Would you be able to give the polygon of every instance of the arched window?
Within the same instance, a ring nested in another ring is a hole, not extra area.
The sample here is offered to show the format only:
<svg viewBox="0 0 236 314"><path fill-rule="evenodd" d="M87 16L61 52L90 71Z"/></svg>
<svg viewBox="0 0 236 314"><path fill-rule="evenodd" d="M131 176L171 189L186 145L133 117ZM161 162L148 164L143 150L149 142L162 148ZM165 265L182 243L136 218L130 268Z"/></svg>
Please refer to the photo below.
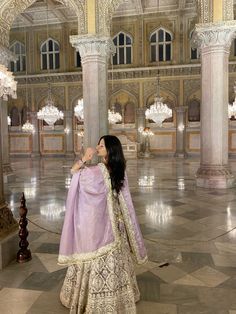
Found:
<svg viewBox="0 0 236 314"><path fill-rule="evenodd" d="M26 67L26 60L25 45L17 41L15 43L10 46L10 50L15 54L17 58L17 62L10 62L10 68L12 72L18 72L25 71Z"/></svg>
<svg viewBox="0 0 236 314"><path fill-rule="evenodd" d="M192 48L190 43L190 58L191 60L195 60L199 59L200 55L199 53L199 49L195 48ZM193 29L190 33L190 37L189 40L191 40L193 33Z"/></svg>
<svg viewBox="0 0 236 314"><path fill-rule="evenodd" d="M188 121L191 122L199 122L200 120L200 103L197 99L193 99L189 102L188 107Z"/></svg>
<svg viewBox="0 0 236 314"><path fill-rule="evenodd" d="M40 49L41 53L41 69L45 70L52 69L58 69L60 66L60 59L59 61L60 54L59 43L56 41L50 38L42 44Z"/></svg>
<svg viewBox="0 0 236 314"><path fill-rule="evenodd" d="M153 32L150 37L151 60L151 62L162 61L170 61L172 57L172 34L164 29L163 28L159 28L159 29Z"/></svg>
<svg viewBox="0 0 236 314"><path fill-rule="evenodd" d="M75 66L76 68L80 68L81 66L81 59L79 51L75 51Z"/></svg>
<svg viewBox="0 0 236 314"><path fill-rule="evenodd" d="M125 106L124 115L124 123L135 123L135 105L132 103L128 102Z"/></svg>
<svg viewBox="0 0 236 314"><path fill-rule="evenodd" d="M123 32L119 32L113 39L113 42L116 47L116 53L113 57L113 63L114 65L121 64L131 64L132 62L132 46L133 42L132 37L127 34Z"/></svg>

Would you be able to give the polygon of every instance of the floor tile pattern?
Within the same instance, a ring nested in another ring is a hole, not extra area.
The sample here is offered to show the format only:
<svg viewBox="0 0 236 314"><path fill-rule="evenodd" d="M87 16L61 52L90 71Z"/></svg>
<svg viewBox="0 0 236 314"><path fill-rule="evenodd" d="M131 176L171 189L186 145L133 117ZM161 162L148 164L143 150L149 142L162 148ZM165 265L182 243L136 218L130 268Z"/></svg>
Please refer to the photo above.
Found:
<svg viewBox="0 0 236 314"><path fill-rule="evenodd" d="M195 175L200 160L193 158L184 160L171 158L159 158L146 160L129 160L127 164L129 183L138 218L148 251L149 261L144 265L135 267L142 300L137 305L137 314L236 314L236 187L226 190L202 189L195 186ZM69 311L60 304L59 292L67 269L57 265L57 258L61 228L65 212L65 200L71 178L69 171L73 161L68 159L56 158L46 159L13 159L12 164L16 178L5 184L5 197L17 220L21 194L24 191L27 202L29 225L29 242L33 260L20 265L14 261L0 273L0 313L9 314L63 314ZM230 160L231 168L236 177L236 160Z"/></svg>

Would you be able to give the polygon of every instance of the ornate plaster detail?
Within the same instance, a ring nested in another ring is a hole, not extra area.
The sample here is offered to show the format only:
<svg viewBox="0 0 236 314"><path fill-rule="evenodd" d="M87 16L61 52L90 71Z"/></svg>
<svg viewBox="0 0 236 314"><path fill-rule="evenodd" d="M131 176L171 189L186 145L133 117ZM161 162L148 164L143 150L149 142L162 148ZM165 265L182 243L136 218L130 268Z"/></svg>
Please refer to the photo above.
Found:
<svg viewBox="0 0 236 314"><path fill-rule="evenodd" d="M100 1L96 0L96 13L97 11L96 20L96 29L97 33L102 35L109 36L110 34L110 29L112 17L113 14L120 4L124 2L124 0L106 0Z"/></svg>
<svg viewBox="0 0 236 314"><path fill-rule="evenodd" d="M224 5L223 10L223 20L227 21L228 20L234 20L234 1L232 0L224 0L223 5Z"/></svg>
<svg viewBox="0 0 236 314"><path fill-rule="evenodd" d="M192 47L203 49L203 48L215 46L215 47L220 46L222 46L227 49L231 49L230 48L232 40L236 37L236 21L224 21L226 22L222 22L203 24L197 24L194 31L191 41Z"/></svg>
<svg viewBox="0 0 236 314"><path fill-rule="evenodd" d="M2 64L6 66L7 68L9 63L11 61L17 61L17 59L15 55L7 48L3 46L0 43L0 64Z"/></svg>
<svg viewBox="0 0 236 314"><path fill-rule="evenodd" d="M68 102L69 108L72 108L73 104L73 102L74 102L76 98L81 98L83 94L82 85L80 86L70 86L68 89Z"/></svg>
<svg viewBox="0 0 236 314"><path fill-rule="evenodd" d="M211 5L211 1L209 0L197 0L198 10L199 19L200 23L208 23L212 22L213 18L213 14Z"/></svg>
<svg viewBox="0 0 236 314"><path fill-rule="evenodd" d="M231 172L228 166L220 165L205 165L201 164L196 174L197 177L204 177L208 178L213 177L222 177L231 178L233 177Z"/></svg>
<svg viewBox="0 0 236 314"><path fill-rule="evenodd" d="M18 228L18 225L12 214L11 210L8 208L6 204L1 204L0 207L0 237L5 236L11 232L12 231Z"/></svg>
<svg viewBox="0 0 236 314"><path fill-rule="evenodd" d="M9 32L12 24L17 15L23 12L31 5L36 1L34 0L1 0L0 9L0 43L8 47L9 45ZM72 8L78 17L78 32L84 35L87 31L87 11L86 0L61 0L59 1L67 6Z"/></svg>
<svg viewBox="0 0 236 314"><path fill-rule="evenodd" d="M201 89L201 83L200 79L191 80L187 79L188 80L184 80L184 104L186 104L186 101L190 95L191 95L195 92L196 92Z"/></svg>
<svg viewBox="0 0 236 314"><path fill-rule="evenodd" d="M160 91L161 97L164 91L165 91L170 94L171 94L176 98L178 98L179 92L179 83L176 79L176 81L160 81ZM153 94L155 95L157 92L157 84L156 79L155 81L151 81L147 82L144 83L144 94L145 104L146 104L148 97Z"/></svg>
<svg viewBox="0 0 236 314"><path fill-rule="evenodd" d="M70 36L70 42L75 49L79 52L83 63L83 59L88 56L98 56L109 58L112 53L112 56L115 52L115 47L113 42L110 37L103 36L85 35L74 35Z"/></svg>
<svg viewBox="0 0 236 314"><path fill-rule="evenodd" d="M113 88L110 86L109 85L108 92L108 96L110 97L115 94L121 91L124 92L126 92L130 94L136 98L137 99L138 99L139 93L139 84L137 83L128 83L124 84L120 83L115 83L117 84L114 84Z"/></svg>

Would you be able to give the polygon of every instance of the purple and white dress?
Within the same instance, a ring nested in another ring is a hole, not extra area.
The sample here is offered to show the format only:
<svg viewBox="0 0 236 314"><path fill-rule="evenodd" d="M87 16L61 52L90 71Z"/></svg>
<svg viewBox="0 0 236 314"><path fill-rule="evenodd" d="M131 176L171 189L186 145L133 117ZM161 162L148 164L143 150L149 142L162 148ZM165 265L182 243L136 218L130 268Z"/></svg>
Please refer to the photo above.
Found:
<svg viewBox="0 0 236 314"><path fill-rule="evenodd" d="M113 313L128 314L137 313L135 304L140 296L134 270L134 262L139 264L144 263L147 259L146 251L133 205L126 176L121 192L117 195L112 191L109 173L105 165L101 163L96 166L83 168L73 175L66 203L66 213L62 233L58 261L60 265L69 265L60 296L62 304L70 309L70 314L81 313Z"/></svg>

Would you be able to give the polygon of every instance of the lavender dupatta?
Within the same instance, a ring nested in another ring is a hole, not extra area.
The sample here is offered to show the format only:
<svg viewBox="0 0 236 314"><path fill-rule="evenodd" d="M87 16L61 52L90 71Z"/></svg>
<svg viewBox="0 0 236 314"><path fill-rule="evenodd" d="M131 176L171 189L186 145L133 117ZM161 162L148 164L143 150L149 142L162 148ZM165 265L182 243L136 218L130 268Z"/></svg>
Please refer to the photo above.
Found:
<svg viewBox="0 0 236 314"><path fill-rule="evenodd" d="M61 237L58 263L62 265L67 265L85 262L105 254L119 246L120 240L118 229L113 210L113 202L111 184L108 172L104 164L101 163L96 166L86 167L73 175L66 203L66 213ZM133 253L137 263L142 263L146 261L147 257L145 248L133 205L128 185L127 177L126 176L123 188L119 194L119 199L132 253Z"/></svg>

